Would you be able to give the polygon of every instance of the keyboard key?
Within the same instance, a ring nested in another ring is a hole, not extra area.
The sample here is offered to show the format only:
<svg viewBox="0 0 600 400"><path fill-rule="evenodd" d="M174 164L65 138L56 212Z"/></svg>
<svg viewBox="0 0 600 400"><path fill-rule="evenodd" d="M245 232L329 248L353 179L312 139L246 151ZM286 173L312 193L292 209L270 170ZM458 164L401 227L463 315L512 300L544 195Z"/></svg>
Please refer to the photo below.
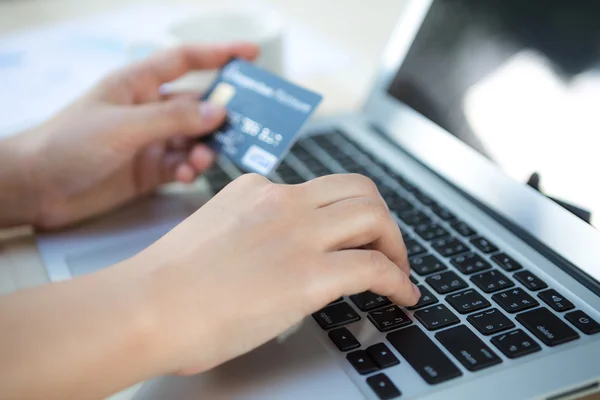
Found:
<svg viewBox="0 0 600 400"><path fill-rule="evenodd" d="M330 303L329 304L329 305L337 303L343 301L343 297L339 297L339 298L335 300Z"/></svg>
<svg viewBox="0 0 600 400"><path fill-rule="evenodd" d="M407 328L395 331L387 335L387 339L396 349L400 354L428 384L437 384L461 376L462 373L453 363L437 346L421 329L416 326L412 326Z"/></svg>
<svg viewBox="0 0 600 400"><path fill-rule="evenodd" d="M472 236L476 234L476 231L472 229L469 225L462 221L456 221L451 224L452 228L463 237L468 237Z"/></svg>
<svg viewBox="0 0 600 400"><path fill-rule="evenodd" d="M421 276L433 273L442 271L448 269L445 265L433 255L421 255L409 259L411 269Z"/></svg>
<svg viewBox="0 0 600 400"><path fill-rule="evenodd" d="M493 292L512 287L514 286L514 282L507 277L499 271L493 270L481 273L472 276L471 281L486 293L493 293Z"/></svg>
<svg viewBox="0 0 600 400"><path fill-rule="evenodd" d="M498 248L493 244L486 239L480 236L470 239L470 243L471 243L477 248L484 253L489 254L487 253L492 253L498 250Z"/></svg>
<svg viewBox="0 0 600 400"><path fill-rule="evenodd" d="M379 369L375 363L370 357L364 350L358 350L347 354L347 359L353 366L359 374L364 375L377 371Z"/></svg>
<svg viewBox="0 0 600 400"><path fill-rule="evenodd" d="M540 345L522 330L518 329L507 333L496 336L491 339L491 343L493 344L509 358L518 358L541 350Z"/></svg>
<svg viewBox="0 0 600 400"><path fill-rule="evenodd" d="M594 334L600 332L600 324L584 312L579 310L565 314L565 318L574 325L585 334L588 335Z"/></svg>
<svg viewBox="0 0 600 400"><path fill-rule="evenodd" d="M450 221L456 219L455 215L445 208L441 206L436 204L437 205L432 205L430 208L432 212L436 214L439 218L445 221Z"/></svg>
<svg viewBox="0 0 600 400"><path fill-rule="evenodd" d="M547 284L531 272L527 271L522 271L514 274L513 276L516 280L523 284L526 288L530 290L535 291L547 288Z"/></svg>
<svg viewBox="0 0 600 400"><path fill-rule="evenodd" d="M438 333L435 336L461 364L470 371L476 371L496 365L503 362L494 352L465 325L461 325Z"/></svg>
<svg viewBox="0 0 600 400"><path fill-rule="evenodd" d="M470 315L467 319L479 332L485 335L489 335L506 330L514 328L515 324L498 309L491 309Z"/></svg>
<svg viewBox="0 0 600 400"><path fill-rule="evenodd" d="M431 305L435 304L439 301L438 300L425 286L422 285L418 286L418 287L421 293L421 296L418 303L415 305L411 307L407 307L408 310L413 310L425 307Z"/></svg>
<svg viewBox="0 0 600 400"><path fill-rule="evenodd" d="M409 277L412 283L414 284L418 284L418 282L416 278L411 274Z"/></svg>
<svg viewBox="0 0 600 400"><path fill-rule="evenodd" d="M423 204L427 206L435 205L435 201L430 197L424 193L419 190L415 190L414 192L413 190L413 195Z"/></svg>
<svg viewBox="0 0 600 400"><path fill-rule="evenodd" d="M545 344L549 346L555 346L580 338L579 334L546 308L540 308L529 311L517 315L517 320Z"/></svg>
<svg viewBox="0 0 600 400"><path fill-rule="evenodd" d="M429 223L431 222L430 218L420 211L418 210L413 210L404 212L398 214L398 217L408 225L413 226Z"/></svg>
<svg viewBox="0 0 600 400"><path fill-rule="evenodd" d="M441 328L459 323L460 321L445 305L441 304L421 310L415 312L414 315L428 330L436 330Z"/></svg>
<svg viewBox="0 0 600 400"><path fill-rule="evenodd" d="M454 307L460 314L465 314L485 308L492 306L483 296L473 289L468 289L468 290L461 292L456 293L446 296L446 301Z"/></svg>
<svg viewBox="0 0 600 400"><path fill-rule="evenodd" d="M401 392L397 388L385 374L381 373L367 378L367 383L381 400L388 400L396 398L401 396Z"/></svg>
<svg viewBox="0 0 600 400"><path fill-rule="evenodd" d="M422 238L425 240L430 241L437 238L448 235L447 231L439 225L434 223L424 224L419 225L414 228L415 232Z"/></svg>
<svg viewBox="0 0 600 400"><path fill-rule="evenodd" d="M452 271L441 273L429 276L426 281L434 290L440 294L444 294L463 289L468 287L464 280L461 279L457 274Z"/></svg>
<svg viewBox="0 0 600 400"><path fill-rule="evenodd" d="M407 200L401 197L396 192L391 190L387 188L379 192L384 199L390 210L399 213L407 211L414 209L413 205Z"/></svg>
<svg viewBox="0 0 600 400"><path fill-rule="evenodd" d="M511 272L520 270L523 267L519 263L505 253L500 253L492 256L492 260L506 271Z"/></svg>
<svg viewBox="0 0 600 400"><path fill-rule="evenodd" d="M362 311L369 311L379 307L390 305L391 301L387 297L378 295L369 291L367 291L362 293L350 296L350 298L355 305Z"/></svg>
<svg viewBox="0 0 600 400"><path fill-rule="evenodd" d="M498 293L492 296L492 299L496 302L506 311L510 313L514 313L538 306L539 304L537 301L521 288L515 288L504 292Z"/></svg>
<svg viewBox="0 0 600 400"><path fill-rule="evenodd" d="M400 363L398 359L390 350L384 343L378 343L367 348L366 351L379 367L381 369L387 368L396 365Z"/></svg>
<svg viewBox="0 0 600 400"><path fill-rule="evenodd" d="M347 328L342 327L329 331L328 336L339 349L341 351L347 351L355 349L360 347L360 343L358 341Z"/></svg>
<svg viewBox="0 0 600 400"><path fill-rule="evenodd" d="M411 324L412 322L406 314L397 306L395 305L370 312L367 316L380 332L388 331Z"/></svg>
<svg viewBox="0 0 600 400"><path fill-rule="evenodd" d="M349 304L345 302L341 302L328 306L321 310L313 314L313 317L322 328L327 330L348 324L360 320L360 317Z"/></svg>
<svg viewBox="0 0 600 400"><path fill-rule="evenodd" d="M438 239L433 242L432 245L436 251L445 257L450 257L460 253L465 252L469 250L469 248L459 240L453 237L447 237L449 238Z"/></svg>
<svg viewBox="0 0 600 400"><path fill-rule="evenodd" d="M412 257L412 256L426 252L426 249L419 243L416 240L412 239L410 240L405 240L404 243L406 247L408 257Z"/></svg>
<svg viewBox="0 0 600 400"><path fill-rule="evenodd" d="M479 255L472 253L468 253L461 255L457 256L451 259L451 263L464 274L470 274L482 271L491 268L491 265L481 257Z"/></svg>
<svg viewBox="0 0 600 400"><path fill-rule="evenodd" d="M538 293L538 297L556 311L561 312L570 310L574 308L574 305L568 300L554 289L549 289Z"/></svg>

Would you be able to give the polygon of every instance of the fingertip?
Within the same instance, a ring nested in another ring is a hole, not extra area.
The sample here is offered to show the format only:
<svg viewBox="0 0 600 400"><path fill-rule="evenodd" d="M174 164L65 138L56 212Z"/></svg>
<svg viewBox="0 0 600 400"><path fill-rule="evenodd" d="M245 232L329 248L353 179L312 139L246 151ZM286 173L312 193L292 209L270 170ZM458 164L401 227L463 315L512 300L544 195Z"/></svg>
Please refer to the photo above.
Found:
<svg viewBox="0 0 600 400"><path fill-rule="evenodd" d="M252 61L256 59L260 53L260 48L257 44L250 42L239 42L231 44L229 49L231 53L236 55L236 56L247 60Z"/></svg>
<svg viewBox="0 0 600 400"><path fill-rule="evenodd" d="M221 124L222 124L226 116L226 109L218 105L208 102L201 102L198 108L202 121L205 125L215 128Z"/></svg>
<svg viewBox="0 0 600 400"><path fill-rule="evenodd" d="M214 162L216 158L215 154L208 146L202 145L197 145L191 150L189 157L189 162L194 169L198 172L202 172L209 168Z"/></svg>
<svg viewBox="0 0 600 400"><path fill-rule="evenodd" d="M185 183L192 183L196 176L196 174L192 166L186 163L184 163L179 165L176 169L175 174L175 179L180 182Z"/></svg>

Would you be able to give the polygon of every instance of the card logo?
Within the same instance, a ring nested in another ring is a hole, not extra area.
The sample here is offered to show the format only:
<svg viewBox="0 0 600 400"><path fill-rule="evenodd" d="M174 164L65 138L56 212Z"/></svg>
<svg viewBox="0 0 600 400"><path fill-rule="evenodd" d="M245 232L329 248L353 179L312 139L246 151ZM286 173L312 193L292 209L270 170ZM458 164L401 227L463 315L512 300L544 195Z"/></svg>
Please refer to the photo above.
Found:
<svg viewBox="0 0 600 400"><path fill-rule="evenodd" d="M279 159L274 155L259 147L253 144L248 150L243 157L241 161L242 164L250 169L263 175L268 175L271 171Z"/></svg>

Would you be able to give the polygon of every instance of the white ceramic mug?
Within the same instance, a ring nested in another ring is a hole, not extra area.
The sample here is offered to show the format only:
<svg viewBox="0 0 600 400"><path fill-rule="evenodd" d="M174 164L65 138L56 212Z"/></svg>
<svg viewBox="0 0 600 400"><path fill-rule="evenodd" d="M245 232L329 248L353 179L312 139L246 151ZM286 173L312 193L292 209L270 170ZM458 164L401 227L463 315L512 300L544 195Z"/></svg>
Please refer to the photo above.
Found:
<svg viewBox="0 0 600 400"><path fill-rule="evenodd" d="M278 75L283 75L283 22L276 14L264 11L242 10L221 11L209 11L180 20L170 25L162 37L134 42L130 47L130 55L132 59L139 60L158 50L185 44L219 44L243 41L257 44L260 48L260 55L254 63ZM199 71L188 74L170 85L173 90L204 90L216 76L216 71Z"/></svg>

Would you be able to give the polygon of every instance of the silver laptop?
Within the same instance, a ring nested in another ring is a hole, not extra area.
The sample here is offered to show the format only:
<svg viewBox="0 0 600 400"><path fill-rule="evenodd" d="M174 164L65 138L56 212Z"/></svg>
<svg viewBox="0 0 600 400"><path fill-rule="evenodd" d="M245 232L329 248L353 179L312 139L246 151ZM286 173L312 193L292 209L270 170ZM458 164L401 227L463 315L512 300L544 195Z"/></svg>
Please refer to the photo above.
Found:
<svg viewBox="0 0 600 400"><path fill-rule="evenodd" d="M163 377L144 384L136 399L395 399L566 399L600 391L600 233L560 203L534 189L518 176L523 160L540 160L542 182L553 182L552 169L543 168L544 142L525 158L521 152L534 137L508 132L498 138L497 123L532 96L531 83L547 98L541 76L562 82L584 76L594 67L586 55L577 59L577 50L586 49L585 34L576 43L560 20L578 21L576 30L586 31L591 11L556 1L543 2L459 0L416 0L409 2L382 56L380 70L362 112L313 122L271 178L276 181L294 184L332 173L355 172L372 177L400 224L410 257L413 277L424 295L416 306L406 310L389 303L388 299L368 292L342 298L307 318L296 331L209 372L193 377ZM73 231L40 237L40 247L52 281L67 279L115 263L145 248L241 173L225 158L190 190L176 188ZM566 141L557 162L562 163L578 148ZM532 136L537 134L534 123L522 120ZM532 113L521 113L521 118L539 118L531 104ZM502 153L500 143L514 153ZM554 197L567 197L559 190ZM597 23L592 28L598 38Z"/></svg>

